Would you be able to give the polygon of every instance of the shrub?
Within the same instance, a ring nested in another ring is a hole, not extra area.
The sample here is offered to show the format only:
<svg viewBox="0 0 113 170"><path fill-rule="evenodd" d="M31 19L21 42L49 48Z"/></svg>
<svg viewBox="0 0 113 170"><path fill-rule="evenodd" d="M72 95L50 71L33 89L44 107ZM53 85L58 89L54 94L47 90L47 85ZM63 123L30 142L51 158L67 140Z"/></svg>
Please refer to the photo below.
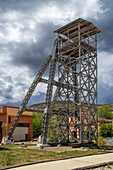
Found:
<svg viewBox="0 0 113 170"><path fill-rule="evenodd" d="M113 136L113 132L112 125L110 124L108 124L107 129L107 137L112 137Z"/></svg>
<svg viewBox="0 0 113 170"><path fill-rule="evenodd" d="M98 109L98 113L99 117L108 119L112 119L112 115L113 115L109 107L107 106L103 106L103 107Z"/></svg>
<svg viewBox="0 0 113 170"><path fill-rule="evenodd" d="M112 125L110 125L102 124L100 127L100 136L105 137L112 137L113 135Z"/></svg>
<svg viewBox="0 0 113 170"><path fill-rule="evenodd" d="M95 142L99 147L103 146L108 143L105 141L104 140L102 136L100 137L99 137L97 142Z"/></svg>

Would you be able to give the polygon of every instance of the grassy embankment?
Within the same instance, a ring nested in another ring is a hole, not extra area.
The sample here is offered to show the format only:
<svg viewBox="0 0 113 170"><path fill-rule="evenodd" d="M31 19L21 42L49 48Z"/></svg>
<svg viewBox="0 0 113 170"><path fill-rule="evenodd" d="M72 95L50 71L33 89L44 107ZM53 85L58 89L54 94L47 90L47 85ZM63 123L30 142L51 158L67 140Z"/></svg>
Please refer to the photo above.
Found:
<svg viewBox="0 0 113 170"><path fill-rule="evenodd" d="M4 153L3 145L0 146L0 168L1 168L14 165L24 164L32 162L39 162L43 160L43 161L57 159L61 159L66 158L79 156L86 155L96 154L100 153L100 150L92 149L88 151L74 150L76 149L74 149L70 151L64 151L62 147L60 152L52 151L44 150L46 149L41 150L37 148L31 149L30 150L29 146L34 146L34 144L27 144L28 148L22 148L21 149L20 144L12 144L10 145L6 145L5 156ZM107 151L103 151L101 152L105 152ZM35 145L36 147L36 144Z"/></svg>

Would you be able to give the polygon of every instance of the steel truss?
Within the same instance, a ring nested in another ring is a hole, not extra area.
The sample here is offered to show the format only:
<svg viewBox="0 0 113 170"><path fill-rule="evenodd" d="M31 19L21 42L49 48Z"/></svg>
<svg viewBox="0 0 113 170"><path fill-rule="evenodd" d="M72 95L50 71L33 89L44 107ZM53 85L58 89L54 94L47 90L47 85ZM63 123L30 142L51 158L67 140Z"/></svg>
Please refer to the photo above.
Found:
<svg viewBox="0 0 113 170"><path fill-rule="evenodd" d="M91 142L98 139L97 113L97 106L96 108L97 100L97 34L101 31L96 27L92 23L82 19L78 19L55 31L58 35L55 41L53 49L51 54L46 60L31 86L25 98L9 131L8 136L9 137L11 136L23 111L33 109L29 108L25 108L35 88L39 82L43 82L48 84L47 88L46 99L46 106L44 112L43 124L42 135L42 144L46 144L47 140L47 136L49 121L52 114L57 114L59 119L58 123L59 129L58 128L59 141L62 143L66 143L79 142L77 143ZM49 64L50 64L49 78L47 80L42 77ZM60 106L55 111L54 105L57 101L60 102ZM52 99L53 90L53 86L57 86L57 88L53 98ZM58 77L58 81L55 81L55 76ZM56 70L56 64L59 67Z"/></svg>

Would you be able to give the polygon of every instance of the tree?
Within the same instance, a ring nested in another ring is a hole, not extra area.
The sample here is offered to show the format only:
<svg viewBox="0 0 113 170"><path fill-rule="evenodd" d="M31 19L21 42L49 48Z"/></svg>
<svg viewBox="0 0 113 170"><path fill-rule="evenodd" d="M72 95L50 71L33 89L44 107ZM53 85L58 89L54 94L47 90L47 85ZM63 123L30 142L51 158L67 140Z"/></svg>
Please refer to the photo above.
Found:
<svg viewBox="0 0 113 170"><path fill-rule="evenodd" d="M98 113L99 117L108 119L112 119L112 115L113 115L111 110L110 110L109 106L103 106L103 107L98 109Z"/></svg>
<svg viewBox="0 0 113 170"><path fill-rule="evenodd" d="M52 115L50 118L50 120L48 128L48 137L47 135L48 139L47 138L48 142L58 142L58 118L59 120L58 115Z"/></svg>
<svg viewBox="0 0 113 170"><path fill-rule="evenodd" d="M42 129L43 115L42 113L38 114L33 113L33 138L36 138L40 136Z"/></svg>
<svg viewBox="0 0 113 170"><path fill-rule="evenodd" d="M2 127L3 129L4 127L5 133L2 140L3 140L4 148L4 156L5 154L5 147L6 139L6 135L7 123L2 123L1 129Z"/></svg>
<svg viewBox="0 0 113 170"><path fill-rule="evenodd" d="M112 125L107 124L109 125L103 124L100 126L100 136L105 137L112 137L113 134Z"/></svg>

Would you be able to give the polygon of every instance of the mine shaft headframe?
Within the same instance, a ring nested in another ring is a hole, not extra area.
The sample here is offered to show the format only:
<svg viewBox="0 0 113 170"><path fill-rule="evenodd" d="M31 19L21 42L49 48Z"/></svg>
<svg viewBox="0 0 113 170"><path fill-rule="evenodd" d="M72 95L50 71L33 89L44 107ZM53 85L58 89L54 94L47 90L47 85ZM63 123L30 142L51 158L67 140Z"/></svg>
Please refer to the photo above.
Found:
<svg viewBox="0 0 113 170"><path fill-rule="evenodd" d="M81 36L83 36L85 38L89 37L87 36L92 36L101 32L94 24L86 20L80 18L78 19L73 21L54 31L54 33L60 34L65 36L71 39L74 38L78 36L78 24L80 24ZM88 30L88 35L87 33Z"/></svg>
<svg viewBox="0 0 113 170"><path fill-rule="evenodd" d="M81 135L85 139L89 132L94 132L94 136L96 132L92 130L95 125L95 130L97 130L97 122L95 116L98 114L94 113L94 109L93 105L97 103L95 101L92 106L87 104L86 107L88 107L87 111L83 111L84 117L82 121L80 114L78 120L77 118L76 123L73 117L73 115L77 112L70 109L69 100L72 96L69 96L69 91L71 95L72 95L72 91L78 95L75 101L76 106L80 113L82 109L81 104L81 98L87 102L87 98L97 99L93 94L97 92L97 89L94 89L95 82L96 78L96 74L93 73L96 69L96 62L94 61L97 57L96 52L97 48L86 42L84 40L90 37L92 37L101 31L96 26L88 21L79 18L76 20L53 32L58 34L58 38L55 42L53 49L51 53L45 61L36 77L30 87L26 95L16 116L13 122L7 135L7 138L11 136L14 131L21 116L23 111L26 109L26 106L36 87L38 83L42 81L42 77L50 63L50 68L49 77L48 81L43 81L48 83L46 98L46 109L44 112L43 126L42 143L45 144L47 140L47 135L50 113L51 115L51 105L52 97L53 85L57 85L57 90L54 96L57 96L61 88L63 91L67 90L67 92L63 94L65 97L65 104L68 106L62 110L61 109L57 110L57 114L61 115L60 125L60 130L64 131L62 133L63 137L68 136L68 138L72 137L71 131L76 131L74 132L80 131L79 135L81 140ZM59 73L63 67L63 72L56 83L54 80L56 69L56 63L58 62L60 67L59 67ZM86 86L85 80L87 76L88 68L92 73L93 77L90 76L89 83L88 81L90 87ZM85 84L80 87L79 88L80 82L76 88L77 84L76 80L73 81L74 77L79 77L79 81L83 77L82 82ZM89 91L91 95L84 96L84 90ZM87 115L90 111L92 119L91 122L87 117ZM76 72L76 66L79 62L80 69L79 72ZM69 111L75 113L67 120ZM62 45L59 49L59 40L61 37ZM85 126L82 130L83 121L86 121L87 124ZM88 56L91 50L90 61L88 61ZM71 58L71 61L69 55L73 54L74 58ZM82 46L82 50L80 54L80 46L80 44ZM92 63L92 67L88 65L89 62ZM69 123L70 119L74 124ZM67 83L63 84L63 79ZM67 124L62 120L65 120L66 118ZM82 55L84 58L79 59ZM82 73L82 71L85 73L85 76ZM74 62L74 68L72 66ZM90 100L89 104L92 104ZM84 64L85 61L87 64ZM69 78L67 81L67 77ZM95 39L96 43L96 37Z"/></svg>
<svg viewBox="0 0 113 170"><path fill-rule="evenodd" d="M59 113L60 115L59 124L59 133L63 136L64 140L70 142L72 137L76 141L82 143L86 141L91 142L98 139L97 110L96 106L97 102L97 37L96 35L101 32L94 24L88 21L87 21L80 18L58 29L53 32L58 34L58 50L59 58L58 56L59 66L59 70L62 76L61 70L68 70L64 79L66 83L72 85L72 78L73 80L73 85L75 85L75 90L74 87L71 91L68 87L66 92L63 93L64 88L62 87L61 93L59 96L61 100L68 106L65 109L65 117L60 109ZM74 92L75 95L73 105L72 107L69 106L73 104L68 102L72 100L70 94ZM70 112L72 109L73 106L73 115L70 116ZM66 99L68 95L68 100L62 100L65 95ZM68 76L68 82L66 79ZM72 134L72 132L75 133L76 134ZM61 98L61 94L63 97Z"/></svg>

